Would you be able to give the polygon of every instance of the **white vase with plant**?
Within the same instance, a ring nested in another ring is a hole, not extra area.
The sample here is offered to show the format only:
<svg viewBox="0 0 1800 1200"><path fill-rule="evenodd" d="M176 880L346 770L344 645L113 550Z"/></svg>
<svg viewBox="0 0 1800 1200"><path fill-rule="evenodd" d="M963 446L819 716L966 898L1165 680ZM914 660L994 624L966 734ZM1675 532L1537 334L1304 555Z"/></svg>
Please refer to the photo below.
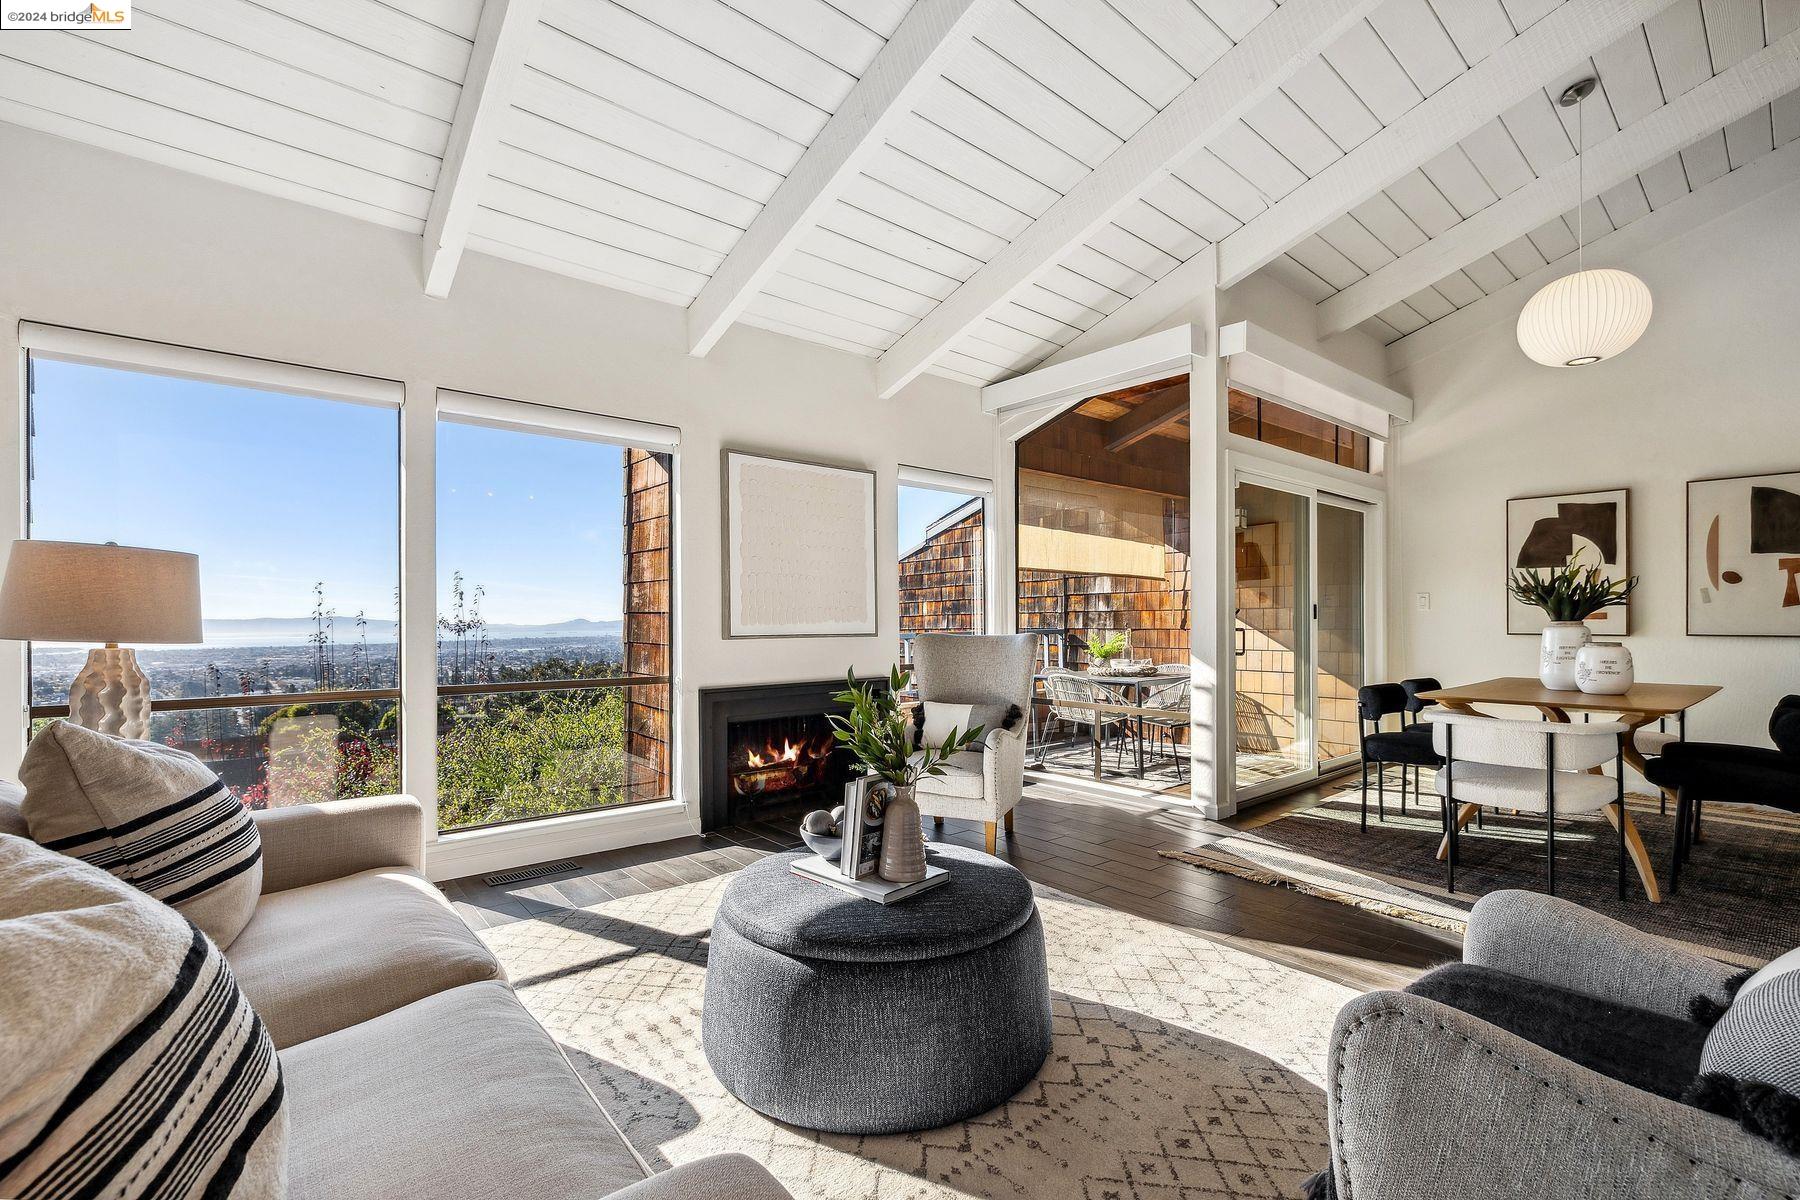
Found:
<svg viewBox="0 0 1800 1200"><path fill-rule="evenodd" d="M924 843L914 790L919 778L944 775L943 762L980 740L985 728L978 725L963 733L953 728L941 744L913 747L912 722L897 701L910 682L910 674L892 667L885 691L873 683L859 683L852 670L847 676L847 687L832 698L850 709L846 715L828 715L836 741L848 749L864 773L880 779L887 789L878 875L889 882L906 883L922 880L926 872Z"/></svg>
<svg viewBox="0 0 1800 1200"><path fill-rule="evenodd" d="M1521 603L1543 610L1550 619L1540 638L1539 679L1548 690L1572 691L1578 688L1577 663L1580 650L1592 640L1587 619L1605 609L1626 604L1639 581L1635 576L1618 582L1601 575L1599 565L1582 566L1574 554L1563 567L1553 570L1519 569L1509 575L1508 592Z"/></svg>

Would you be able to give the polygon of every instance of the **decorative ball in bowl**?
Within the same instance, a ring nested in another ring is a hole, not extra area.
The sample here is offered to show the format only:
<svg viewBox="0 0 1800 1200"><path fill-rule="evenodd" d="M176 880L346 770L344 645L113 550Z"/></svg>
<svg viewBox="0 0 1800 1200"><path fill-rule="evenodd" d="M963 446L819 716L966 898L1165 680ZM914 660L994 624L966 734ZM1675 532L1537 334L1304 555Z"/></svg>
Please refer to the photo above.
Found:
<svg viewBox="0 0 1800 1200"><path fill-rule="evenodd" d="M843 845L841 831L844 809L841 805L829 811L819 809L805 815L800 824L800 835L807 847L826 862L839 862Z"/></svg>

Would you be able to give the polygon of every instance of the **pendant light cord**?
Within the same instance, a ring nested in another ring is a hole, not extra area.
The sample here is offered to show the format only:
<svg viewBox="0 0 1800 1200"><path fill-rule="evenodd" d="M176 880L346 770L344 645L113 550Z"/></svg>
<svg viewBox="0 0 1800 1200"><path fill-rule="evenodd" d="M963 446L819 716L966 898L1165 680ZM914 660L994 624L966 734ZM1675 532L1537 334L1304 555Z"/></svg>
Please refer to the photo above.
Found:
<svg viewBox="0 0 1800 1200"><path fill-rule="evenodd" d="M1584 98L1576 102L1578 129L1578 178L1577 203L1578 271L1585 270L1584 204L1585 190L1585 111Z"/></svg>

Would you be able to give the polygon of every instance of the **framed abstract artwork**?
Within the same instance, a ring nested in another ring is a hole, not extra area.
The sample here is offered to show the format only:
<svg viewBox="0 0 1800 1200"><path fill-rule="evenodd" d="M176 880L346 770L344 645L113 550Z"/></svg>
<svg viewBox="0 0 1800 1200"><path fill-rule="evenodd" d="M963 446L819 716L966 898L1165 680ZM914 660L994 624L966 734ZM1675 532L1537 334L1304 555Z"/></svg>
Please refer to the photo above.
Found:
<svg viewBox="0 0 1800 1200"><path fill-rule="evenodd" d="M1605 577L1618 581L1629 576L1629 488L1602 491L1516 498L1507 501L1507 579L1517 569L1554 570L1562 567L1574 556L1583 566L1598 565ZM1521 603L1507 593L1507 633L1538 635L1547 619L1541 610ZM1588 619L1587 624L1595 637L1621 637L1629 633L1629 603L1603 610Z"/></svg>
<svg viewBox="0 0 1800 1200"><path fill-rule="evenodd" d="M728 449L723 454L725 606L725 637L736 638L874 636L878 633L876 566L875 473L867 470L795 461Z"/></svg>
<svg viewBox="0 0 1800 1200"><path fill-rule="evenodd" d="M1690 481L1687 486L1686 579L1686 632L1697 636L1800 636L1800 471Z"/></svg>

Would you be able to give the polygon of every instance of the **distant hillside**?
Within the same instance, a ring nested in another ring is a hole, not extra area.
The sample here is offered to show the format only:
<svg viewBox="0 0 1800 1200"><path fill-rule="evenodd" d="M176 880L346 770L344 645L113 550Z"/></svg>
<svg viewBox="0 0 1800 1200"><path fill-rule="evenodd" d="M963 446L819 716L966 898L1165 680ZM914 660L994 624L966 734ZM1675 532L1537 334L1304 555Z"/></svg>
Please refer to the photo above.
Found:
<svg viewBox="0 0 1800 1200"><path fill-rule="evenodd" d="M250 618L203 621L205 641L213 645L266 645L303 644L314 634L312 618ZM602 621L573 619L545 625L493 624L486 629L487 638L495 641L523 639L622 636L622 620ZM388 620L369 620L366 634L371 643L394 642L397 623ZM358 637L355 619L340 616L336 621L333 632L338 645L347 645Z"/></svg>

